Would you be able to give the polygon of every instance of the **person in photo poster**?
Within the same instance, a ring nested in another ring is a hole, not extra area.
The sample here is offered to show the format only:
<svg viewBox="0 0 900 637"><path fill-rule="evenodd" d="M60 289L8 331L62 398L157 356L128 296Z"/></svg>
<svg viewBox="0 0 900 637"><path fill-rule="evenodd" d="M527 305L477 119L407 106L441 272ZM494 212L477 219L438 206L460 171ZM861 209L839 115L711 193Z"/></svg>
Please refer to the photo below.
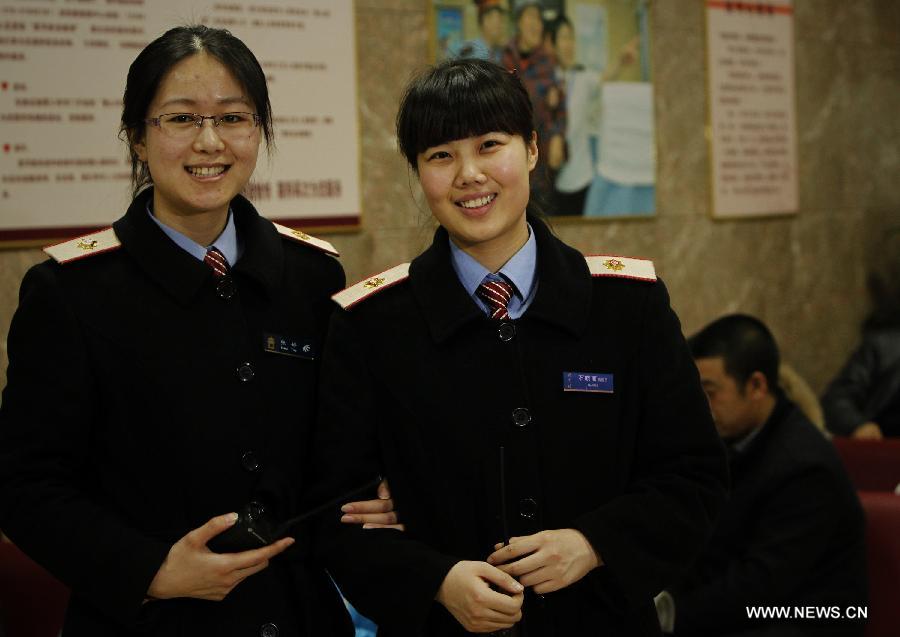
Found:
<svg viewBox="0 0 900 637"><path fill-rule="evenodd" d="M636 57L637 38L629 42L621 52L617 60L601 72L589 69L576 61L576 34L574 25L567 15L562 15L549 25L547 42L557 61L556 76L563 88L566 99L567 120L566 133L566 158L557 175L554 187L553 204L556 215L584 215L588 190L597 175L596 169L601 131L603 82L616 80L623 69L632 64Z"/></svg>
<svg viewBox="0 0 900 637"><path fill-rule="evenodd" d="M448 53L449 58L473 58L486 59L499 64L502 60L503 48L507 41L507 28L508 14L503 0L474 0L478 13L479 38L465 41L456 46L451 47Z"/></svg>
<svg viewBox="0 0 900 637"><path fill-rule="evenodd" d="M46 248L52 258L30 269L22 282L18 308L10 326L8 382L0 406L0 527L17 546L72 590L63 633L68 637L109 637L193 635L292 637L352 635L352 625L328 574L305 561L309 536L302 528L261 538L260 530L296 515L309 479L310 444L322 343L332 308L329 296L344 286L344 274L331 244L267 221L241 193L254 173L261 142L273 143L273 121L265 74L253 53L228 31L201 26L174 27L146 46L131 64L125 84L120 132L131 159L134 199L124 215L108 229ZM353 522L393 523L390 499L353 503Z"/></svg>
<svg viewBox="0 0 900 637"><path fill-rule="evenodd" d="M534 124L537 135L541 160L532 182L532 192L540 204L551 205L550 214L554 214L551 203L553 181L565 158L566 100L562 87L555 74L555 61L552 54L544 46L544 23L541 3L536 0L515 0L514 5L514 35L504 48L502 59L503 66L519 75L531 99L534 113Z"/></svg>
<svg viewBox="0 0 900 637"><path fill-rule="evenodd" d="M641 637L661 634L652 597L687 569L707 538L726 495L725 457L693 362L664 286L649 261L619 257L586 257L558 239L531 204L531 178L540 154L530 99L519 76L483 59L448 60L420 74L408 85L397 115L398 146L417 177L437 227L432 245L409 264L401 264L333 295L339 306L330 324L323 363L315 473L326 492L339 493L378 474L387 475L407 532L340 526L336 516L323 516L316 541L321 560L353 605L379 625L379 635L445 637L501 631L520 637L609 634Z"/></svg>
<svg viewBox="0 0 900 637"><path fill-rule="evenodd" d="M649 49L649 8L646 0L628 0L626 10L613 11L614 4L607 4L610 20L608 29L622 34L634 34L621 46L612 63L602 70L602 89L600 94L602 103L601 132L597 146L595 176L588 190L584 210L587 217L650 216L655 210L655 153L654 110Z"/></svg>

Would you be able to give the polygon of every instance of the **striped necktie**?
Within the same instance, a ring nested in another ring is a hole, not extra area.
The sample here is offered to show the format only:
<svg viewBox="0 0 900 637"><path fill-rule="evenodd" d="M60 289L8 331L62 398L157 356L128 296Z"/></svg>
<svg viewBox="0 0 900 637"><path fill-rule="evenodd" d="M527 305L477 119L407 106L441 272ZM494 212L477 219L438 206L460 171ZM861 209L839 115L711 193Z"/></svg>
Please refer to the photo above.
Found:
<svg viewBox="0 0 900 637"><path fill-rule="evenodd" d="M486 280L480 284L475 293L487 304L490 311L489 317L494 320L504 320L509 319L507 308L508 303L512 296L513 290L512 286L508 283L500 281Z"/></svg>
<svg viewBox="0 0 900 637"><path fill-rule="evenodd" d="M204 262L211 268L216 279L220 279L229 273L229 266L227 261L222 253L214 247L210 247L205 255Z"/></svg>

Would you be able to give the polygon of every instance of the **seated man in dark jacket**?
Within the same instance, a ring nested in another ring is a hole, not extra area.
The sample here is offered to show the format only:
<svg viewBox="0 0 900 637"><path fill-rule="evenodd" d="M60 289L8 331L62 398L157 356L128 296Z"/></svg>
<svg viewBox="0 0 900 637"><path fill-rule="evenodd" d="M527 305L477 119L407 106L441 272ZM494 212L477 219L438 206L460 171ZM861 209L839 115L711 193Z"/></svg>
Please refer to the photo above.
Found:
<svg viewBox="0 0 900 637"><path fill-rule="evenodd" d="M822 399L828 429L838 435L875 439L900 436L900 324L896 326L870 330L864 333L863 341L828 387Z"/></svg>
<svg viewBox="0 0 900 637"><path fill-rule="evenodd" d="M862 341L830 384L821 399L827 427L833 434L857 438L878 439L885 437L900 437L900 255L900 228L895 228L886 235L880 252L883 262L874 268L867 280L872 309L862 325Z"/></svg>
<svg viewBox="0 0 900 637"><path fill-rule="evenodd" d="M663 628L680 636L707 635L714 636L863 635L864 623L855 619L856 609L867 605L863 512L855 492L831 444L782 393L777 384L779 353L770 331L758 320L750 316L732 315L717 320L688 340L711 406L717 429L728 449L733 491L706 549L684 581L656 598ZM781 619L765 619L764 614L782 613Z"/></svg>

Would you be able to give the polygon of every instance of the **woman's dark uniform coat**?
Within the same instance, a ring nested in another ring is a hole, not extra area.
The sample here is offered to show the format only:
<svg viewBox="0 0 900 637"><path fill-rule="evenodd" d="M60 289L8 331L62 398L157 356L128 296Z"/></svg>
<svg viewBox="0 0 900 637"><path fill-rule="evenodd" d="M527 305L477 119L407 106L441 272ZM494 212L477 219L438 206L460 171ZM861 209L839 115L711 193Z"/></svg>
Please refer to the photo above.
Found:
<svg viewBox="0 0 900 637"><path fill-rule="evenodd" d="M172 635L275 636L344 634L330 620L345 621L342 607L325 573L308 570L298 560L299 546L276 558L266 570L244 580L221 602L184 599L143 602L148 586L173 543L214 516L237 510L253 501L262 503L276 519L294 513L304 478L321 343L332 304L328 296L344 284L338 262L305 242L284 237L241 196L232 202L237 232L245 250L225 284L218 287L208 267L175 245L147 215L148 189L113 226L121 246L100 254L105 246L85 242L86 257L66 263L45 262L32 268L25 277L9 337L10 366L0 414L0 526L24 551L73 589L64 632L66 636ZM268 336L282 337L310 347L305 357L265 352Z"/></svg>
<svg viewBox="0 0 900 637"><path fill-rule="evenodd" d="M391 286L391 277L375 277L364 284L377 290L333 318L326 347L320 417L322 441L316 455L326 491L337 493L382 473L388 477L405 531L349 529L323 521L320 551L338 584L358 608L375 619L385 635L459 635L464 629L433 599L448 570L459 560L484 560L506 533L517 537L547 529L574 528L583 532L606 564L572 586L542 597L526 594L524 636L619 635L638 636L660 634L652 598L688 566L708 536L725 495L725 459L692 361L662 282L592 275L584 257L552 236L544 224L531 219L537 242L538 289L532 305L520 319L500 323L489 320L466 293L451 266L447 232L439 228L432 247L411 263L408 277ZM563 372L614 375L612 393L563 392ZM504 447L506 492L501 499L500 447Z"/></svg>

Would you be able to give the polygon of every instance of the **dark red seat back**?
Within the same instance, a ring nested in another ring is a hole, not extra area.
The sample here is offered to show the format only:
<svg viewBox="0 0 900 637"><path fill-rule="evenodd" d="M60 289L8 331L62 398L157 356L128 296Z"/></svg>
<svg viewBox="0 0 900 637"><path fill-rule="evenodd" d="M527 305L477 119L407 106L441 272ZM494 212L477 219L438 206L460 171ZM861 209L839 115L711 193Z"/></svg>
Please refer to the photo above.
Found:
<svg viewBox="0 0 900 637"><path fill-rule="evenodd" d="M833 442L855 487L859 490L874 491L893 491L900 482L900 439L868 440L860 440L842 437L834 437Z"/></svg>
<svg viewBox="0 0 900 637"><path fill-rule="evenodd" d="M57 637L62 629L69 593L67 588L21 552L17 547L7 542L0 542L0 633L13 637Z"/></svg>
<svg viewBox="0 0 900 637"><path fill-rule="evenodd" d="M896 637L900 632L900 602L898 596L898 585L900 585L900 497L891 492L860 491L858 494L866 515L866 538L869 591L868 619L866 637Z"/></svg>

